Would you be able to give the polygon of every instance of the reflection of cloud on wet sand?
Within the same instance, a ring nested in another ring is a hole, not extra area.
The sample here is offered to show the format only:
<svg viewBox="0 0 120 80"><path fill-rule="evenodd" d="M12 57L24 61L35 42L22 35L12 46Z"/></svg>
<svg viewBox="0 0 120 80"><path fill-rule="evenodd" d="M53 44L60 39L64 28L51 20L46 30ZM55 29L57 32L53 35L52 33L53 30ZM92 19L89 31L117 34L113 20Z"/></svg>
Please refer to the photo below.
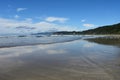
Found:
<svg viewBox="0 0 120 80"><path fill-rule="evenodd" d="M118 68L117 70L119 63L119 58L116 47L115 48L102 45L96 44L80 40L82 41L77 41L65 43L44 45L23 46L22 47L2 48L0 50L0 80L4 80L2 79L9 80L38 80L36 79L45 80L58 80L56 79L63 80L78 79L87 79L91 80L98 79L110 80L111 78L111 74L110 77L105 71L106 69L110 69L110 72L116 75L115 77L120 77L118 76L120 75L115 72L120 70ZM117 53L117 57L116 59L116 55ZM102 67L100 66L104 66L104 68ZM114 76L114 75L112 76L113 78Z"/></svg>
<svg viewBox="0 0 120 80"><path fill-rule="evenodd" d="M30 61L32 60L33 62L38 59L42 59L42 56L46 55L45 56L49 55L48 56L52 54L52 55L57 54L62 54L67 53L67 51L57 48L56 45L37 45L35 46L25 46L19 47L5 48L1 48L0 51L0 64L1 62L0 66L0 70L1 72L14 70L14 69L25 65ZM28 57L30 60L27 60Z"/></svg>
<svg viewBox="0 0 120 80"><path fill-rule="evenodd" d="M95 44L93 43L87 43L82 46L86 48L91 48L95 47Z"/></svg>
<svg viewBox="0 0 120 80"><path fill-rule="evenodd" d="M32 48L24 47L15 47L13 48L2 48L0 51L0 58L5 58L14 57L18 57L24 54L30 53L34 51L33 50Z"/></svg>
<svg viewBox="0 0 120 80"><path fill-rule="evenodd" d="M47 50L46 52L49 54L64 54L68 52L64 50L63 50Z"/></svg>
<svg viewBox="0 0 120 80"><path fill-rule="evenodd" d="M57 48L56 45L37 45L35 46L25 46L19 47L5 48L1 48L0 51L0 58L3 58L1 59L6 58L11 58L23 56L28 55L30 55L34 53L41 54L63 54L68 52L62 49Z"/></svg>

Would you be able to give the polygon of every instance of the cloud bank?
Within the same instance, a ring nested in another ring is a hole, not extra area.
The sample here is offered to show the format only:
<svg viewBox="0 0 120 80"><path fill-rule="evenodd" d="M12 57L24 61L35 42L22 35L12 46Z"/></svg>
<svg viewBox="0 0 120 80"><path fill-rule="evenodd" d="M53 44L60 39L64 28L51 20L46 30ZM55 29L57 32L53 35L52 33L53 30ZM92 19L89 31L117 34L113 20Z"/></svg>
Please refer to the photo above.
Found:
<svg viewBox="0 0 120 80"><path fill-rule="evenodd" d="M0 32L1 30L0 34L3 33L18 33L22 32L26 33L31 32L41 32L52 31L56 31L54 30L59 31L71 31L78 30L75 26L71 26L62 24L57 25L59 24L44 21L36 22L32 22L34 21L30 18L27 18L23 20L20 21L16 19L12 19L0 18ZM16 17L17 19L17 16Z"/></svg>

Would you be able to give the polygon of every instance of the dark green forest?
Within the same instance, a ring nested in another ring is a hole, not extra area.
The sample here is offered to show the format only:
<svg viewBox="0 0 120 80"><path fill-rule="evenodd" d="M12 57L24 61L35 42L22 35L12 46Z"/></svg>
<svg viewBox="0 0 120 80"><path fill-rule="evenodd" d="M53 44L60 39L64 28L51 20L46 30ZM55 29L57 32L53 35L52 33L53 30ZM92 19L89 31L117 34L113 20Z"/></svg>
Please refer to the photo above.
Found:
<svg viewBox="0 0 120 80"><path fill-rule="evenodd" d="M101 34L120 34L120 23L117 24L111 25L109 25L100 27L93 29L86 30L84 31L65 31L55 32L52 34L62 35L66 35L79 34L94 34L92 35Z"/></svg>

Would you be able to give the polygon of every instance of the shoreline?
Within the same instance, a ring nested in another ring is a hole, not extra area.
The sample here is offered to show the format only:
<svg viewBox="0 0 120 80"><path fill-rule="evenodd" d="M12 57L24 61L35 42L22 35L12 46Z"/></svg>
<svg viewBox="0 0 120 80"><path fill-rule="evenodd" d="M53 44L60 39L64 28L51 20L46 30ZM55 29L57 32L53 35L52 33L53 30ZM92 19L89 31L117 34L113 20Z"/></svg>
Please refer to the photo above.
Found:
<svg viewBox="0 0 120 80"><path fill-rule="evenodd" d="M117 40L120 40L120 35L80 35L80 36L78 35L79 37L76 37L75 39L68 39L68 40L59 40L61 37L60 36L56 36L59 37L58 41L49 42L49 41L48 42L38 42L38 43L19 43L19 44L15 44L13 43L13 44L8 44L8 45L0 45L0 48L11 48L11 47L19 47L19 46L48 45L48 44L65 43L66 42L76 41L76 40L87 40L87 41L91 41L92 42L92 41L94 42L94 41L96 41L96 38L97 40L102 40L103 38L104 40L108 40L112 42L112 40L116 40L117 39ZM65 37L66 35L61 35ZM75 36L75 35L72 35L72 36ZM80 36L82 36L80 37ZM54 37L55 37L55 36ZM51 38L52 38L52 37ZM67 37L66 37L67 38ZM69 38L69 37L68 37Z"/></svg>
<svg viewBox="0 0 120 80"><path fill-rule="evenodd" d="M66 40L62 40L54 41L55 40L51 41L45 42L31 43L17 44L3 45L1 46L0 44L0 49L3 48L8 48L15 47L28 46L41 45L55 44L60 43L72 42L73 41L80 40L81 38L82 37L77 37L73 39L72 38L67 40L66 38ZM46 39L46 41L47 41L47 40Z"/></svg>

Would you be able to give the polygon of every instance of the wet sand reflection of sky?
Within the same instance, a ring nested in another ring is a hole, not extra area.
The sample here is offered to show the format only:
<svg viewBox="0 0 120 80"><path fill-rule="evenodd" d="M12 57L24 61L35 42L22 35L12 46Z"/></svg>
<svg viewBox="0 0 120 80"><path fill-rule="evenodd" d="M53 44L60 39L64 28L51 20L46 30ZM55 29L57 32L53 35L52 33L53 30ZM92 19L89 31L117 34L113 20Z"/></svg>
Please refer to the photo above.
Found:
<svg viewBox="0 0 120 80"><path fill-rule="evenodd" d="M118 47L114 46L101 45L96 43L90 42L83 40L76 40L76 41L61 43L44 45L24 46L19 47L3 48L0 49L0 74L3 76L0 76L0 79L13 80L17 80L21 79L28 80L26 79L36 80L41 79L48 80L59 79L57 80L64 79L62 80L68 79L73 80L79 80L80 78L85 79L94 80L98 79L99 80L102 76L102 80L110 79L108 80L114 80L111 76L115 77L116 80L120 79L118 72L120 72L119 66L120 56L119 50L120 50ZM104 70L108 70L111 75L110 75L106 72L104 72Z"/></svg>

